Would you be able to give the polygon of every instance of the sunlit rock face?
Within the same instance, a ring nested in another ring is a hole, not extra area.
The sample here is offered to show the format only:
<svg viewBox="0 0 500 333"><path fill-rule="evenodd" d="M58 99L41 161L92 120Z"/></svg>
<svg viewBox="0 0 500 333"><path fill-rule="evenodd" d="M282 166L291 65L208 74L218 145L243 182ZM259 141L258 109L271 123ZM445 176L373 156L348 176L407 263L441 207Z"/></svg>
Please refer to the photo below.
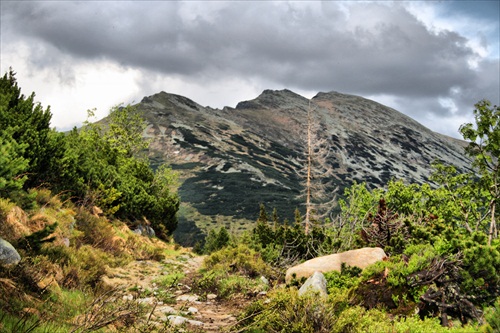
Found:
<svg viewBox="0 0 500 333"><path fill-rule="evenodd" d="M326 140L329 149L328 160L335 172L330 180L339 195L354 182L366 182L370 188L383 187L390 179L403 179L407 182L429 182L432 162L438 160L454 165L460 170L470 169L470 162L464 155L465 142L433 132L400 112L365 98L333 92L319 93L310 100L288 90L273 91L266 90L254 100L240 102L235 108L226 107L221 110L202 106L185 97L162 92L145 98L138 104L148 123L143 136L151 141L150 157L156 166L166 162L179 172L181 184L179 190L183 206L179 215L180 220L178 234L183 233L190 236L181 239L185 245L199 237L203 229L220 224L231 225L234 231L257 219L260 203L264 203L269 210L276 208L281 219L287 218L292 221L295 208L304 208L297 197L301 190L299 178L296 172L304 146L302 136L307 118L307 109L311 110L320 124L320 135Z"/></svg>

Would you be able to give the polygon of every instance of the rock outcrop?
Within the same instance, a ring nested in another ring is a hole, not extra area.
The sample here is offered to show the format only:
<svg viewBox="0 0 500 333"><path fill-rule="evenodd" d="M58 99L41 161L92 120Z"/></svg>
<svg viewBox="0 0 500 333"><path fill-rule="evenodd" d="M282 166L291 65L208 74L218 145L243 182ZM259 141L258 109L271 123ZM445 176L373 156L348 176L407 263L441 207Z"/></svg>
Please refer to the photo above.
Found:
<svg viewBox="0 0 500 333"><path fill-rule="evenodd" d="M285 279L287 283L295 279L299 280L303 278L307 278L317 271L324 273L332 271L340 271L342 263L344 263L350 266L355 266L363 269L370 265L382 260L387 257L383 249L379 248L362 248L360 249L352 250L340 253L314 258L296 266L292 267L287 270Z"/></svg>

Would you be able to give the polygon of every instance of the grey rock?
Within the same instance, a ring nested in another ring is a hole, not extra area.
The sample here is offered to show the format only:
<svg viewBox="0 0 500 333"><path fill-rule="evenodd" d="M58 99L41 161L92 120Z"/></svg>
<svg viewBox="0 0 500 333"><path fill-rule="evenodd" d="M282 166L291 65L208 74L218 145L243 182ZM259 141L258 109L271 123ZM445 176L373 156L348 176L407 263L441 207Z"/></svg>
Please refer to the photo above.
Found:
<svg viewBox="0 0 500 333"><path fill-rule="evenodd" d="M151 238L156 236L155 231L149 226L144 227L146 228L146 232L147 236Z"/></svg>
<svg viewBox="0 0 500 333"><path fill-rule="evenodd" d="M262 276L260 277L261 283L262 281L265 285L269 285L269 281L266 277Z"/></svg>
<svg viewBox="0 0 500 333"><path fill-rule="evenodd" d="M145 297L147 298L143 298L137 299L138 304L139 303L148 304L153 304L155 301L156 300L152 297Z"/></svg>
<svg viewBox="0 0 500 333"><path fill-rule="evenodd" d="M321 272L316 271L313 275L309 277L306 281L301 287L298 292L299 296L302 296L307 293L311 292L319 294L322 297L327 297L328 293L327 294L326 280L324 276Z"/></svg>
<svg viewBox="0 0 500 333"><path fill-rule="evenodd" d="M144 225L140 224L142 225L138 225L133 231L135 233L139 235L143 235L148 237L150 238L155 237L155 232L150 226Z"/></svg>
<svg viewBox="0 0 500 333"><path fill-rule="evenodd" d="M17 251L10 243L5 240L1 238L0 239L0 264L7 265L15 265L19 263L21 259L21 257Z"/></svg>
<svg viewBox="0 0 500 333"><path fill-rule="evenodd" d="M197 295L181 295L176 298L177 301L194 302L198 301L199 300L199 296Z"/></svg>
<svg viewBox="0 0 500 333"><path fill-rule="evenodd" d="M166 306L157 307L156 312L159 312L167 314L175 314L177 312L176 309L170 306L166 305Z"/></svg>
<svg viewBox="0 0 500 333"><path fill-rule="evenodd" d="M181 316L173 315L171 315L166 318L172 325L177 326L182 325L186 323L190 325L197 326L203 326L203 322L189 319Z"/></svg>

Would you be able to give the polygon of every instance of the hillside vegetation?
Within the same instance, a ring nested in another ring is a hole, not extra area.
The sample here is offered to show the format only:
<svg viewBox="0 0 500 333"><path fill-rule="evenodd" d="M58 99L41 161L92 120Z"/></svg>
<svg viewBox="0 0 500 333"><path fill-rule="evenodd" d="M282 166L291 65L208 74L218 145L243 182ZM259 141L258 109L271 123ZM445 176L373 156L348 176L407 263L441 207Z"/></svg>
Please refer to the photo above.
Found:
<svg viewBox="0 0 500 333"><path fill-rule="evenodd" d="M264 201L250 231L232 235L225 227L213 228L192 251L205 256L201 267L181 268L196 254L173 243L170 236L176 227L180 199L176 192L176 175L166 164L152 169L147 155L148 143L141 136L146 125L136 108L129 106L113 108L105 122L100 124L87 123L80 129L61 134L50 128L51 111L34 102L34 95L22 96L12 71L0 80L0 237L13 245L22 259L14 264L0 265L0 331L15 332L342 332L500 332L500 255L497 223L500 192L500 108L482 100L474 109L476 124L465 124L459 129L470 145L464 153L473 161L470 173L438 162L432 166L431 183L415 184L393 179L379 189L363 182L354 182L338 201L339 215L328 218L310 218L306 229L301 211L289 206L293 220L281 218L275 208L270 215L266 208L273 204ZM328 297L323 298L313 293L299 296L297 288L304 282L295 279L287 284L284 279L287 268L311 258L362 247L382 247L389 258L364 269L343 265L341 272L326 272ZM132 267L139 262L155 263L170 270L164 275L161 269L140 275L155 285L154 289L138 287L140 281L132 280ZM157 307L166 303L185 317L181 326L157 313ZM197 305L210 308L203 314L197 314L188 301L175 296L196 295ZM213 323L216 311L231 312L219 327ZM112 276L129 281L124 286L111 283ZM140 235L132 229L147 231Z"/></svg>

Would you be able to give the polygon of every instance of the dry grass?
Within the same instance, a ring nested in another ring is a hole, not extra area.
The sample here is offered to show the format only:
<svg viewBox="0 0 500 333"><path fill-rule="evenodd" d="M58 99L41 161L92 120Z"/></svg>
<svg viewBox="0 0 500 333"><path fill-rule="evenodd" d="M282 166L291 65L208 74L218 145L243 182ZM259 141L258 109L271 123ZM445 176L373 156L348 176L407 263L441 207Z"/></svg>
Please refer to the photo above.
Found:
<svg viewBox="0 0 500 333"><path fill-rule="evenodd" d="M57 307L65 294L79 292L89 295L96 301L87 309L79 309L71 318L84 318L82 322L76 321L70 326L78 328L77 332L85 332L100 327L112 325L126 331L137 319L137 309L113 301L115 296L95 297L94 293L106 290L101 287L102 280L113 268L123 266L135 259L139 260L144 259L161 260L174 245L134 234L125 223L98 215L84 209L75 207L71 202L62 203L58 197L52 195L50 191L37 189L36 204L33 209L26 212L7 199L0 199L0 237L16 245L22 238L57 222L57 227L50 237L55 236L55 241L45 243L36 251L19 249L22 259L18 266L0 267L0 310L16 319L27 309L31 315L40 319L42 323L59 322L63 319L54 317L53 308ZM64 324L70 324L64 319Z"/></svg>
<svg viewBox="0 0 500 333"><path fill-rule="evenodd" d="M28 215L20 208L12 204L5 203L5 199L0 199L4 203L0 203L0 236L6 240L10 242L14 242L20 238L29 234L30 234L30 230L27 225Z"/></svg>

